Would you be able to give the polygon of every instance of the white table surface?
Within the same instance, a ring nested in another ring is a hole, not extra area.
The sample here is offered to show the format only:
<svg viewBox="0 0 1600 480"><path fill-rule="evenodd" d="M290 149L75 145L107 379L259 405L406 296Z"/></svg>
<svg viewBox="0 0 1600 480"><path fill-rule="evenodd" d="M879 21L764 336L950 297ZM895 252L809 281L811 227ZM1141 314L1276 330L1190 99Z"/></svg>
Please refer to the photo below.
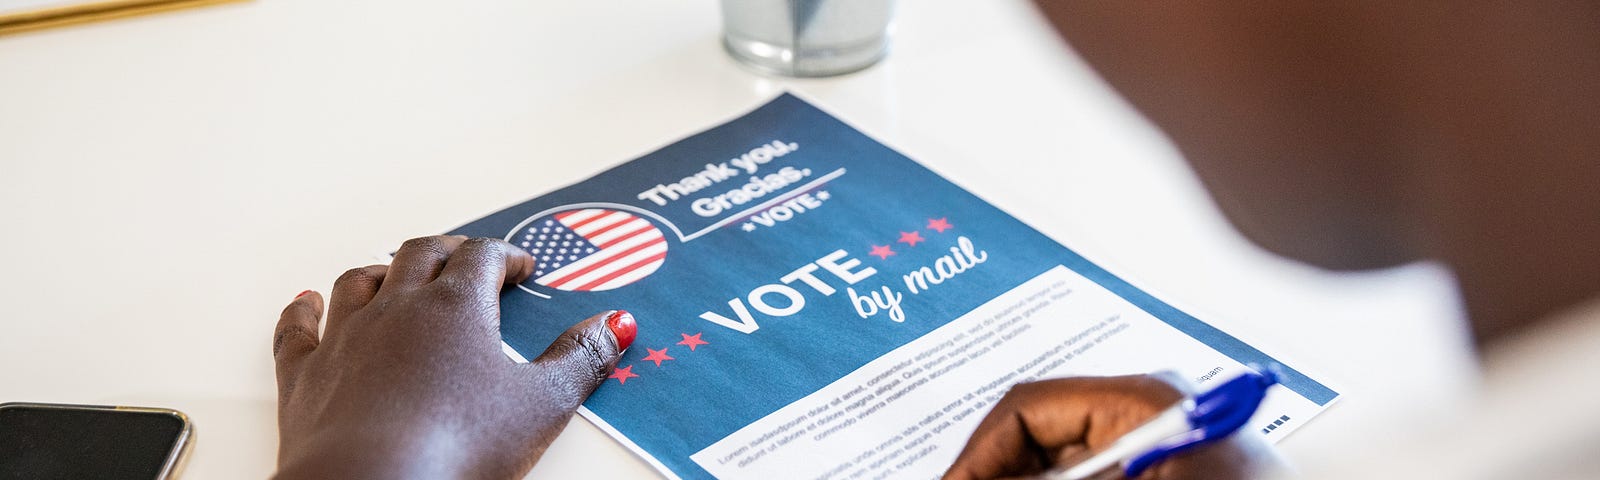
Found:
<svg viewBox="0 0 1600 480"><path fill-rule="evenodd" d="M252 478L272 471L276 446L270 336L279 308L303 288L327 290L338 273L409 237L431 234L576 180L743 112L786 89L796 91L1132 281L1332 383L1346 398L1283 444L1290 456L1313 460L1394 404L1445 401L1472 385L1471 365L1446 274L1428 265L1358 275L1321 272L1271 257L1249 245L1225 224L1169 143L1101 83L1021 1L904 1L898 14L893 54L882 64L858 74L823 80L768 79L737 67L718 47L719 18L715 1L482 2L261 0L0 37L0 252L6 263L0 286L0 400L167 406L192 414L200 435L187 478ZM585 421L577 418L533 473L544 478L649 478L653 472Z"/></svg>

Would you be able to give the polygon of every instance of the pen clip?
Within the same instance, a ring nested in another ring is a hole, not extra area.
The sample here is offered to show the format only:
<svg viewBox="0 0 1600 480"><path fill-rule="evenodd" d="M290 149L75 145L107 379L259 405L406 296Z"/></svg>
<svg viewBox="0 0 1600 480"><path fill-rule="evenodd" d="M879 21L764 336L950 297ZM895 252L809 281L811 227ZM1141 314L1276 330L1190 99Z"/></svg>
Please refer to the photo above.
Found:
<svg viewBox="0 0 1600 480"><path fill-rule="evenodd" d="M1276 383L1276 376L1271 370L1256 368L1257 372L1247 372L1207 392L1195 396L1192 400L1192 405L1186 405L1189 423L1193 429L1166 439L1147 452L1130 459L1124 469L1126 478L1136 478L1144 471L1158 462L1174 455L1223 438L1239 429L1253 416L1271 386Z"/></svg>

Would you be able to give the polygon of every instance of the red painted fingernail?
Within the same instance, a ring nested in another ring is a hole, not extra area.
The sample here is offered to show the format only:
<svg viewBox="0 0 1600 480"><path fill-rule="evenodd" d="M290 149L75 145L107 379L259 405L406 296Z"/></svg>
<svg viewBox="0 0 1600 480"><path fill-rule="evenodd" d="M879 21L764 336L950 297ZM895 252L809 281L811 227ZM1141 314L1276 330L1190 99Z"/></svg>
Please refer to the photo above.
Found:
<svg viewBox="0 0 1600 480"><path fill-rule="evenodd" d="M637 325L633 316L624 310L617 310L610 314L605 320L606 324L610 329L616 339L619 350L627 349L635 339L637 334Z"/></svg>
<svg viewBox="0 0 1600 480"><path fill-rule="evenodd" d="M299 294L295 296L295 299L298 299L310 293L312 293L312 290L306 290L299 293Z"/></svg>

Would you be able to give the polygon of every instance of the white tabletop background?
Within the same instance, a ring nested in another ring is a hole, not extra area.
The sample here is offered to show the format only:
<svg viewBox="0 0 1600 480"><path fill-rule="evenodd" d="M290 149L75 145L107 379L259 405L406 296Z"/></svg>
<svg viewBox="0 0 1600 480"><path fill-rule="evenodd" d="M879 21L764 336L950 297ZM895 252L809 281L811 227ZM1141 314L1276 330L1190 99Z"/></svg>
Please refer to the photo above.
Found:
<svg viewBox="0 0 1600 480"><path fill-rule="evenodd" d="M189 412L200 433L187 478L262 478L274 468L276 441L270 334L279 309L303 288L326 291L337 274L410 237L432 234L587 176L753 108L783 90L793 90L1163 298L1330 381L1346 398L1283 444L1290 457L1313 459L1350 436L1355 424L1384 419L1389 405L1442 403L1472 386L1472 364L1446 273L1428 265L1364 274L1329 274L1277 259L1249 245L1226 225L1171 145L1096 78L1022 1L904 1L897 15L893 52L884 63L854 75L820 80L769 79L742 69L720 51L715 1L484 2L259 0L0 37L0 375L0 400L165 406ZM651 470L582 419L576 419L533 473L546 478L650 478Z"/></svg>

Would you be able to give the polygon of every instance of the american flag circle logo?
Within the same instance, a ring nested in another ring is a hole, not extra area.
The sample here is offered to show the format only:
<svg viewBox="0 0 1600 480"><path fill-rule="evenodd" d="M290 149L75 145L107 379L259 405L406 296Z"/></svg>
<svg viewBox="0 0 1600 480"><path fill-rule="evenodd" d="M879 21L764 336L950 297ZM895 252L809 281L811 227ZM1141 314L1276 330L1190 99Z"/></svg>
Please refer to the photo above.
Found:
<svg viewBox="0 0 1600 480"><path fill-rule="evenodd" d="M650 275L663 264L667 251L667 243L663 233L646 219L618 210L591 208L562 211L532 219L509 239L533 255L537 263L531 280L538 285L565 291L604 291L627 285Z"/></svg>

